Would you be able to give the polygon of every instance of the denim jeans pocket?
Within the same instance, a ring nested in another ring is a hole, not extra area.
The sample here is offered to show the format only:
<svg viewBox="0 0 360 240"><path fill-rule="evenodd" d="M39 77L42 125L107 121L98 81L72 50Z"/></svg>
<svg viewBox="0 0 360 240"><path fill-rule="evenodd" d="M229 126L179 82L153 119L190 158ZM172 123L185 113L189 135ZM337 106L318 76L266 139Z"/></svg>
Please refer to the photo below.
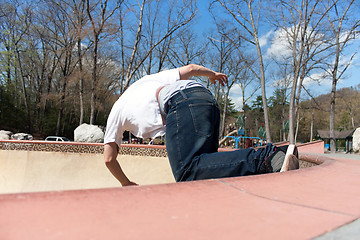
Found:
<svg viewBox="0 0 360 240"><path fill-rule="evenodd" d="M203 136L209 137L214 134L214 124L216 120L215 117L215 111L216 107L214 103L205 102L203 103L189 104L189 107L194 126L194 131L195 129L196 134Z"/></svg>

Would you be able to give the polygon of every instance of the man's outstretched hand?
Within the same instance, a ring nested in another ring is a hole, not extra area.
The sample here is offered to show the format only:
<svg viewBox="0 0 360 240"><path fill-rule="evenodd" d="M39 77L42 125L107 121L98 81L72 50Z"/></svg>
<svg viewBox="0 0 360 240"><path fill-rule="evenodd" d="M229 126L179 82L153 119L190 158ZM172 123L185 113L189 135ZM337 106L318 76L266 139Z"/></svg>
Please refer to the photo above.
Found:
<svg viewBox="0 0 360 240"><path fill-rule="evenodd" d="M222 86L225 86L226 83L228 78L227 75L219 72L216 72L203 66L195 64L190 64L179 68L180 79L183 80L187 80L192 76L201 76L208 77L211 83L215 84L217 80L218 81L219 81Z"/></svg>
<svg viewBox="0 0 360 240"><path fill-rule="evenodd" d="M227 75L222 73L216 72L214 72L214 76L209 77L210 82L214 84L216 83L216 81L220 82L220 84L224 87L227 82Z"/></svg>

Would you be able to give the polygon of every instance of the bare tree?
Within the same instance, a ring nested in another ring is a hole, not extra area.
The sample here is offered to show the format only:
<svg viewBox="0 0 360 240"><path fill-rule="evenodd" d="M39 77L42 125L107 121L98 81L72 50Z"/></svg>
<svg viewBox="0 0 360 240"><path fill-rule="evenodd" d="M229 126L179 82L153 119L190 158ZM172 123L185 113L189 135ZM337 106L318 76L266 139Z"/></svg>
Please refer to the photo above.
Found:
<svg viewBox="0 0 360 240"><path fill-rule="evenodd" d="M292 77L289 73L289 68L291 68L287 65L283 66L285 67L280 68L273 78L275 79L278 78L278 80L273 81L272 85L276 88L275 93L276 102L277 105L280 105L281 109L281 114L277 116L276 120L280 120L281 122L281 127L278 129L280 130L279 135L279 140L281 141L285 141L288 139L286 135L285 127L286 123L288 120L286 112L287 110L287 106L289 95L289 91L291 88Z"/></svg>
<svg viewBox="0 0 360 240"><path fill-rule="evenodd" d="M219 72L227 72L231 69L227 68L231 59L234 48L234 46L231 41L227 41L227 37L226 34L221 34L223 33L219 32L219 39L212 37L209 38L210 45L214 48L214 52L212 56L212 68L214 68ZM215 97L219 102L220 98L220 91L221 85L217 83L215 86ZM227 82L232 86L233 84L231 80ZM227 103L225 103L224 106L226 108ZM231 73L227 74L231 76ZM229 85L225 86L229 88ZM230 89L228 89L229 93ZM227 101L227 99L224 100Z"/></svg>
<svg viewBox="0 0 360 240"><path fill-rule="evenodd" d="M336 89L338 81L343 78L344 74L350 65L357 51L352 54L349 59L344 61L341 57L342 54L351 41L358 37L359 37L359 33L360 19L357 12L360 9L356 8L354 0L347 0L341 1L329 0L329 5L334 5L331 12L327 13L328 20L333 37L334 41L334 56L333 63L329 69L329 74L332 79L332 84L330 104L330 138L331 152L336 152L336 143L334 131L335 108L336 94Z"/></svg>
<svg viewBox="0 0 360 240"><path fill-rule="evenodd" d="M191 28L187 27L179 31L175 36L171 38L173 43L169 46L169 51L167 55L168 60L173 67L179 66L183 66L195 62L201 64L205 55L207 55L207 51L209 50L209 44L206 40L200 41L198 34L194 32Z"/></svg>
<svg viewBox="0 0 360 240"><path fill-rule="evenodd" d="M28 69L24 66L23 61L26 51L27 53L26 47L24 43L26 37L29 33L31 25L32 12L30 6L25 5L18 8L13 8L12 11L14 11L12 14L14 18L10 21L18 22L22 23L13 25L14 27L11 31L11 42L13 51L15 56L17 68L16 66L15 71L15 77L17 80L17 75L20 75L19 78L21 82L21 88L25 107L27 116L28 130L31 134L33 131L33 125L30 102L29 90L26 88L29 83L29 76ZM18 85L15 83L16 87Z"/></svg>
<svg viewBox="0 0 360 240"><path fill-rule="evenodd" d="M159 46L162 42L168 39L177 31L188 24L195 17L196 11L193 0L186 3L180 3L175 1L165 2L160 1L156 1L156 4L161 4L165 7L167 7L168 11L166 19L168 19L168 23L166 28L158 29L158 35L155 39L155 36L148 36L147 40L151 40L145 43L143 25L144 27L144 11L146 7L150 7L150 3L153 2L148 0L144 0L138 4L139 10L137 20L138 20L136 33L134 43L131 48L132 50L127 66L124 88L130 85L130 82L136 73L153 52L155 48ZM163 21L164 17L160 16L155 18L159 20L159 21ZM154 21L150 21L153 27L155 27ZM157 31L150 31L150 34L154 33ZM140 51L144 50L141 55ZM161 12L160 10L158 14Z"/></svg>
<svg viewBox="0 0 360 240"><path fill-rule="evenodd" d="M84 52L83 50L82 41L84 37L84 31L83 29L86 24L87 20L86 11L86 0L72 0L72 4L71 8L73 9L74 17L75 18L73 22L74 26L76 30L77 40L77 54L78 60L79 88L79 102L80 108L79 125L83 124L84 118L84 86L83 88L84 82L83 59Z"/></svg>
<svg viewBox="0 0 360 240"><path fill-rule="evenodd" d="M243 83L249 79L247 79L246 69L247 67L245 63L242 58L238 56L236 50L240 45L241 39L236 35L236 31L223 21L216 21L216 18L214 18L217 27L218 33L210 37L209 38L209 48L213 49L211 57L212 67L213 68L220 72L228 72L228 81L223 88L219 85L221 84L217 84L215 90L215 96L223 105L220 126L220 137L223 137L225 133L225 126L228 110L229 105L228 101L231 89L235 84L239 83Z"/></svg>
<svg viewBox="0 0 360 240"><path fill-rule="evenodd" d="M270 130L270 126L269 113L266 95L265 82L265 70L263 56L260 44L259 35L259 26L261 11L262 10L261 5L264 2L260 0L255 1L251 0L239 0L235 1L221 0L217 0L212 3L218 3L225 11L235 22L243 32L241 36L242 40L246 41L251 46L255 48L257 54L258 60L258 67L260 72L259 76L255 70L254 71L254 66L249 64L249 68L253 69L252 71L254 75L258 78L261 84L262 99L263 103L265 125L267 141L272 142ZM238 53L242 56L243 51L238 48ZM242 59L246 62L245 58Z"/></svg>
<svg viewBox="0 0 360 240"><path fill-rule="evenodd" d="M119 30L118 35L120 36L116 39L119 47L119 56L118 64L120 69L120 73L118 78L120 94L121 93L125 90L124 82L125 83L126 76L125 71L126 73L126 51L127 47L125 43L125 37L127 32L125 28L127 22L131 22L126 20L126 13L128 8L126 4L122 4L121 6L120 4L119 10L117 15L118 19L118 26Z"/></svg>
<svg viewBox="0 0 360 240"><path fill-rule="evenodd" d="M237 84L239 85L241 92L242 100L241 105L244 107L251 98L258 92L261 87L260 84L254 76L248 66L254 64L255 64L256 60L250 56L246 56L246 63L242 60L245 55L241 57L242 61L238 64L242 66L241 67L242 71L238 78ZM246 117L246 112L244 112L244 116Z"/></svg>
<svg viewBox="0 0 360 240"><path fill-rule="evenodd" d="M308 75L313 71L319 68L323 65L326 58L329 55L327 51L330 47L328 43L323 25L325 16L332 6L323 6L319 0L286 1L280 0L273 11L274 16L273 20L280 36L276 41L283 41L283 45L286 46L285 53L276 53L283 59L281 64L291 66L292 70L292 84L290 96L289 111L289 134L288 138L290 143L294 144L296 141L297 124L295 124L298 119L298 108L302 89L304 89L303 82Z"/></svg>
<svg viewBox="0 0 360 240"><path fill-rule="evenodd" d="M4 85L6 84L9 88L12 84L13 76L13 52L11 32L14 31L15 26L16 12L15 10L16 8L15 4L12 4L4 2L0 6L0 32L1 30L0 39L0 43L2 52L1 53L1 69L2 79L4 79Z"/></svg>
<svg viewBox="0 0 360 240"><path fill-rule="evenodd" d="M235 58L233 53L235 48L232 42L224 40L226 39L225 34L220 34L220 38L221 39L217 40L213 38L209 38L211 45L215 48L214 59L216 59L213 65L213 69L215 65L218 72L229 72L228 77L228 81L223 88L218 84L216 85L215 94L216 99L220 102L221 95L223 101L222 118L220 124L220 134L221 138L224 134L225 128L225 123L228 107L228 100L231 88L235 83L238 79L238 75L240 74L240 71L236 71L240 60ZM220 93L220 87L222 91Z"/></svg>
<svg viewBox="0 0 360 240"><path fill-rule="evenodd" d="M95 5L91 5L89 0L86 1L87 6L86 8L87 12L92 28L93 40L92 38L93 44L93 62L92 71L91 92L91 96L90 103L91 107L90 118L90 124L94 124L95 122L96 101L97 97L96 95L98 79L97 76L97 72L99 44L102 35L106 30L107 25L106 24L120 6L123 1L117 1L115 6L112 6L110 11L108 4L108 0L102 0L98 1Z"/></svg>
<svg viewBox="0 0 360 240"><path fill-rule="evenodd" d="M67 2L63 1L52 1L46 1L47 12L43 15L47 16L45 19L48 23L46 27L49 34L50 41L52 42L51 46L57 62L56 76L58 76L57 87L58 87L57 91L59 94L59 105L57 122L56 135L59 135L62 129L61 126L63 118L68 88L68 84L70 76L73 72L76 66L76 62L74 59L74 49L76 45L76 30L72 22L72 16Z"/></svg>

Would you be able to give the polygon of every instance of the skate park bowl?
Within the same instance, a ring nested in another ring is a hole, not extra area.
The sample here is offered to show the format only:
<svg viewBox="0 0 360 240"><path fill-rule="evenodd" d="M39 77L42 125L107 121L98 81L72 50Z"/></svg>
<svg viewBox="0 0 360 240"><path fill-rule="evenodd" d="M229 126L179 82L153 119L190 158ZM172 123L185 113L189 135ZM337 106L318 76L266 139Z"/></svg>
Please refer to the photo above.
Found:
<svg viewBox="0 0 360 240"><path fill-rule="evenodd" d="M4 142L0 151L0 169L2 169L0 176L0 193L36 192L87 189L117 187L121 186L117 180L113 177L104 164L103 151L103 144L90 143L86 144L82 143L51 143L43 141L17 141L15 142ZM129 144L121 148L118 159L128 177L141 185L158 184L175 182L166 155L166 150L162 147L142 145L143 146Z"/></svg>
<svg viewBox="0 0 360 240"><path fill-rule="evenodd" d="M40 141L3 141L0 153L0 169L2 169L0 176L0 193L42 192L47 191L75 190L84 189L119 187L119 183L110 173L105 166L103 158L103 145L95 143L59 143ZM124 171L129 178L140 185L149 185L175 182L167 157L165 146L153 145L126 144L121 147L118 159ZM317 165L322 162L309 160L305 161L300 161L300 168L304 168ZM322 147L322 141L317 144L311 144L312 149L306 152L317 151L323 151ZM232 151L235 149L220 149L220 151ZM286 142L277 144L283 146Z"/></svg>
<svg viewBox="0 0 360 240"><path fill-rule="evenodd" d="M175 183L166 155L166 150L163 146L127 145L121 147L118 159L129 178L140 186L122 187L106 168L103 159L103 144L65 143L53 143L41 141L0 141L0 239L107 239L112 238L133 239L310 239L341 239L336 236L359 236L360 222L360 161L344 158L328 157L324 152L324 143L320 141L298 145L300 164L300 169L288 172L241 177L217 179L179 183ZM219 149L224 152L230 149Z"/></svg>

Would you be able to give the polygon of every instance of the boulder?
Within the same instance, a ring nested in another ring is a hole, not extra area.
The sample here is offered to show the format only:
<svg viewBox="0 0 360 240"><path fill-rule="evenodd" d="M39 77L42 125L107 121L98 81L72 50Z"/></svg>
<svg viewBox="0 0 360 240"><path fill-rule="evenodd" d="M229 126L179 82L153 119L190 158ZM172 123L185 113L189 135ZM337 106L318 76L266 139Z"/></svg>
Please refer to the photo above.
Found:
<svg viewBox="0 0 360 240"><path fill-rule="evenodd" d="M91 125L84 123L77 127L74 131L74 141L79 142L91 142L102 143L104 140L104 132L100 127L95 125Z"/></svg>
<svg viewBox="0 0 360 240"><path fill-rule="evenodd" d="M0 130L0 140L8 140L12 138L10 137L14 134L12 132L4 130Z"/></svg>
<svg viewBox="0 0 360 240"><path fill-rule="evenodd" d="M17 140L33 140L33 136L31 134L23 133L15 133L17 134L13 134L11 137L12 139Z"/></svg>
<svg viewBox="0 0 360 240"><path fill-rule="evenodd" d="M360 127L356 129L353 135L353 151L356 153L360 153Z"/></svg>

